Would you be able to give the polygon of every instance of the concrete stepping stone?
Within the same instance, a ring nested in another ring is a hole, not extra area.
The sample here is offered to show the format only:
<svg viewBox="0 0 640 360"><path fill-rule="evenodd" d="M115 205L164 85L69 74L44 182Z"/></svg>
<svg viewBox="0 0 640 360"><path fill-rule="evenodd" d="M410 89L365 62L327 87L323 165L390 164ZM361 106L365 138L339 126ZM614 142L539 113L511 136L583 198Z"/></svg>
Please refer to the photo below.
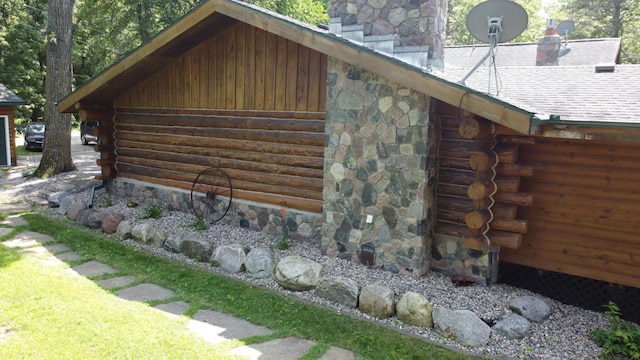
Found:
<svg viewBox="0 0 640 360"><path fill-rule="evenodd" d="M14 212L25 212L30 210L30 208L28 205L20 203L11 203L7 204L0 204L0 211L1 213Z"/></svg>
<svg viewBox="0 0 640 360"><path fill-rule="evenodd" d="M19 226L24 226L28 224L28 222L23 218L19 215L11 215L1 222L0 223L0 224L14 227Z"/></svg>
<svg viewBox="0 0 640 360"><path fill-rule="evenodd" d="M60 253L67 252L71 250L67 245L63 244L52 244L43 246L24 249L19 251L21 253L38 256L50 256L56 253Z"/></svg>
<svg viewBox="0 0 640 360"><path fill-rule="evenodd" d="M4 236L8 234L14 230L13 228L0 228L0 236Z"/></svg>
<svg viewBox="0 0 640 360"><path fill-rule="evenodd" d="M31 247L48 243L54 241L54 238L48 235L43 234L31 231L25 231L18 234L13 238L9 240L2 242L5 246L12 248L18 248Z"/></svg>
<svg viewBox="0 0 640 360"><path fill-rule="evenodd" d="M148 283L144 283L132 287L119 290L115 294L119 297L126 300L142 302L164 300L175 296L175 292L155 284Z"/></svg>
<svg viewBox="0 0 640 360"><path fill-rule="evenodd" d="M137 277L132 275L126 275L128 276L123 276L106 279L96 281L99 285L106 289L110 289L124 287L128 285L137 279Z"/></svg>
<svg viewBox="0 0 640 360"><path fill-rule="evenodd" d="M62 254L57 254L55 257L63 261L74 261L79 260L83 258L83 256L75 252L71 251L70 252L60 253Z"/></svg>
<svg viewBox="0 0 640 360"><path fill-rule="evenodd" d="M73 272L81 276L89 277L93 277L105 275L117 272L119 271L115 269L106 264L93 260L89 261L69 269L68 270Z"/></svg>
<svg viewBox="0 0 640 360"><path fill-rule="evenodd" d="M253 324L245 320L237 318L233 316L219 312L210 310L199 310L188 323L187 327L203 338L207 342L214 344L233 339L240 339L254 336L271 335L273 331L265 327Z"/></svg>
<svg viewBox="0 0 640 360"><path fill-rule="evenodd" d="M189 304L183 301L176 301L174 302L159 304L153 307L160 311L173 318L178 317L185 313L189 308Z"/></svg>
<svg viewBox="0 0 640 360"><path fill-rule="evenodd" d="M233 355L240 355L252 360L295 360L299 359L307 353L315 343L314 341L302 339L294 337L276 339L262 343L259 343L247 346L236 347L229 352Z"/></svg>
<svg viewBox="0 0 640 360"><path fill-rule="evenodd" d="M355 356L353 352L342 348L331 346L318 360L355 360Z"/></svg>

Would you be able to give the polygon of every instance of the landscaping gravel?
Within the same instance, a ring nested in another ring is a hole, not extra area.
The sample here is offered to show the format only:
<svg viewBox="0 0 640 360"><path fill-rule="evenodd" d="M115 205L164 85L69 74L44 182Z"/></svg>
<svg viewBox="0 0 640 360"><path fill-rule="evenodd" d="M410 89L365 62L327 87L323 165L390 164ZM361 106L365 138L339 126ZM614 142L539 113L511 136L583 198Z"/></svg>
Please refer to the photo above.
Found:
<svg viewBox="0 0 640 360"><path fill-rule="evenodd" d="M132 240L125 240L125 244L168 258L228 276L331 309L339 313L361 318L458 351L491 358L540 359L597 359L601 349L593 342L590 333L597 328L607 328L609 321L607 315L564 304L520 288L501 284L489 286L455 286L448 277L436 272L430 272L425 276L417 279L371 268L363 265L332 257L324 256L316 244L292 242L288 250L279 250L274 247L277 239L274 235L226 225L214 225L203 231L195 231L190 226L196 218L183 212L166 212L158 219L145 219L153 222L153 226L167 234L177 231L186 235L208 239L215 246L226 244L241 244L250 248L259 247L272 247L275 262L287 255L300 255L323 264L323 276L348 277L354 280L361 286L377 283L388 287L395 291L397 301L407 290L423 294L433 305L456 309L470 309L490 325L510 314L509 303L514 298L525 295L533 295L544 299L552 306L551 316L541 323L531 323L531 327L524 339L512 340L493 333L487 346L471 347L461 345L452 340L441 337L434 330L405 325L395 317L381 320L373 318L357 310L329 302L314 295L313 291L294 292L283 289L272 278L254 279L242 273L229 274L207 263L197 262L182 255L143 245ZM24 178L13 173L5 173L2 177L3 188L0 192L0 201L22 200L55 183L71 182L78 179L74 173L62 174L47 180ZM124 214L126 219L139 221L144 208L142 204L135 208L127 207L126 200L112 199L106 195L105 190L97 190L94 208ZM48 216L57 217L54 209L43 207L39 211ZM75 194L82 201L88 200L90 190Z"/></svg>

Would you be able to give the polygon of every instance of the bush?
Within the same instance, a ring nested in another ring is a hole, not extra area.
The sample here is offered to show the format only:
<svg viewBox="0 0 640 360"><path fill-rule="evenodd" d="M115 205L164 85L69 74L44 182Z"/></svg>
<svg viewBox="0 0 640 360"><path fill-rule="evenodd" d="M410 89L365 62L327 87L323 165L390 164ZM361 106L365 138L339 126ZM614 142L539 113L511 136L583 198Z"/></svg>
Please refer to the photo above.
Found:
<svg viewBox="0 0 640 360"><path fill-rule="evenodd" d="M606 330L602 329L597 329L592 332L595 341L602 349L599 358L604 359L615 354L623 355L627 358L636 360L640 358L640 327L630 322L620 319L621 313L617 305L612 301L603 306L607 308L606 314L610 316L610 329Z"/></svg>
<svg viewBox="0 0 640 360"><path fill-rule="evenodd" d="M153 203L149 203L144 209L143 211L142 218L144 219L155 218L155 219L159 218L162 214L162 209L157 205Z"/></svg>

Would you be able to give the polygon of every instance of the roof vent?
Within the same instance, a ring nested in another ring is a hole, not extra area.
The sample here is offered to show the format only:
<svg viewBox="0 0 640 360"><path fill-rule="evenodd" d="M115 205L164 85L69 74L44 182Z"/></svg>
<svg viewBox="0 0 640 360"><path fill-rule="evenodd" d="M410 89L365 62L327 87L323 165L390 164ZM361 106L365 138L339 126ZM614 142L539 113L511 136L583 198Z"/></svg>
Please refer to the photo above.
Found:
<svg viewBox="0 0 640 360"><path fill-rule="evenodd" d="M613 63L605 63L603 64L597 64L595 67L595 72L597 73L614 72L615 70L615 64Z"/></svg>

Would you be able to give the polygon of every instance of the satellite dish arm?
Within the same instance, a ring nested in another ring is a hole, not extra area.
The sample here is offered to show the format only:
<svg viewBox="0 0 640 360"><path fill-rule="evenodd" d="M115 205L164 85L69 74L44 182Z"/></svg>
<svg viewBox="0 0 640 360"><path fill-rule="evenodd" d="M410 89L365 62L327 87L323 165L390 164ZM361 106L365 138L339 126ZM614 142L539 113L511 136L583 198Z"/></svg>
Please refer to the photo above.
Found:
<svg viewBox="0 0 640 360"><path fill-rule="evenodd" d="M465 85L465 81L480 67L485 60L494 54L495 45L491 44L489 50L479 62L462 78L458 83L458 84Z"/></svg>

